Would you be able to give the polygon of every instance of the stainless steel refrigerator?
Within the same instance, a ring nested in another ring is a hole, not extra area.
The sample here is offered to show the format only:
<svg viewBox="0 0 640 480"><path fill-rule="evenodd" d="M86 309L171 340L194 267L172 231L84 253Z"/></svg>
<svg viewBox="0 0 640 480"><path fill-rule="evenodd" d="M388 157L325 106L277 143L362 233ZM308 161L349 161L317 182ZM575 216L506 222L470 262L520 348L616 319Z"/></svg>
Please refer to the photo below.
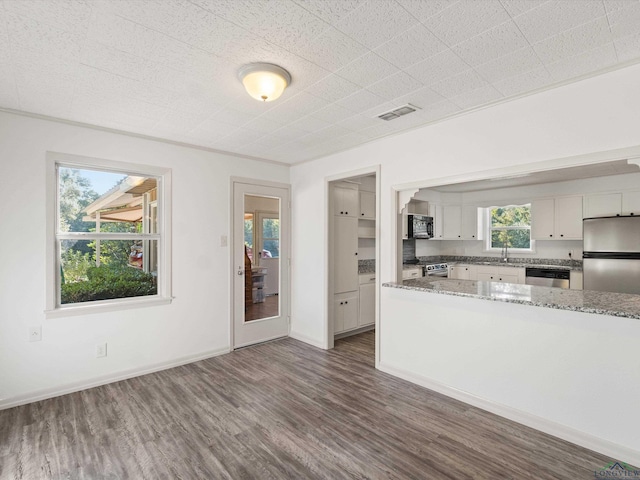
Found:
<svg viewBox="0 0 640 480"><path fill-rule="evenodd" d="M583 271L584 289L601 291L640 294L640 216L615 216L617 217L588 218L583 220Z"/></svg>

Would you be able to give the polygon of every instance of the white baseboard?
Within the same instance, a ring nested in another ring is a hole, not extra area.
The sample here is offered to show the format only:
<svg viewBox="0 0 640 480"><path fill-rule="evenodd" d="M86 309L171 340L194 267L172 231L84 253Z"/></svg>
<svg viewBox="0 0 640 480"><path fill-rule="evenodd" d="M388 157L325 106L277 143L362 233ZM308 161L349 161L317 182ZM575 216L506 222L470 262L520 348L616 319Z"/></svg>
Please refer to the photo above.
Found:
<svg viewBox="0 0 640 480"><path fill-rule="evenodd" d="M303 342L318 348L326 350L328 348L321 342L319 342L315 339L305 335L292 331L289 333L289 337Z"/></svg>
<svg viewBox="0 0 640 480"><path fill-rule="evenodd" d="M381 362L377 368L382 371L476 407L575 444L611 457L635 466L640 465L640 451L635 450L627 447L539 416L489 400L474 395L420 375Z"/></svg>
<svg viewBox="0 0 640 480"><path fill-rule="evenodd" d="M134 369L122 371L107 375L65 385L37 391L22 395L0 400L0 410L6 409L67 394L76 392L111 383L168 369L225 354L230 352L230 348L226 347L225 348L203 352L169 361Z"/></svg>

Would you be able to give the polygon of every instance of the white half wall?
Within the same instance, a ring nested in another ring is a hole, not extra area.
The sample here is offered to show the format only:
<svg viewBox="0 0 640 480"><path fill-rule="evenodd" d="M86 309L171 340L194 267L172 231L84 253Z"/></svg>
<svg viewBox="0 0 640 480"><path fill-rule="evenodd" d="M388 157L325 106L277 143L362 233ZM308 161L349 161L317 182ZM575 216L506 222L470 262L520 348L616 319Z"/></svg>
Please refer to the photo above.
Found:
<svg viewBox="0 0 640 480"><path fill-rule="evenodd" d="M0 407L105 381L216 354L229 350L230 302L230 266L229 247L220 247L220 236L229 236L230 214L230 176L237 176L289 183L288 167L56 122L0 112L0 247ZM45 154L50 151L171 168L173 175L173 303L168 305L45 320ZM42 341L28 343L27 328L33 325L42 325ZM95 348L98 342L108 342L108 357L96 359Z"/></svg>
<svg viewBox="0 0 640 480"><path fill-rule="evenodd" d="M637 346L640 342L640 320L498 302L389 288L382 288L381 334L382 370L397 374L460 399L635 465L640 464L640 437L635 427L640 423L637 401L640 396L640 358L637 354Z"/></svg>

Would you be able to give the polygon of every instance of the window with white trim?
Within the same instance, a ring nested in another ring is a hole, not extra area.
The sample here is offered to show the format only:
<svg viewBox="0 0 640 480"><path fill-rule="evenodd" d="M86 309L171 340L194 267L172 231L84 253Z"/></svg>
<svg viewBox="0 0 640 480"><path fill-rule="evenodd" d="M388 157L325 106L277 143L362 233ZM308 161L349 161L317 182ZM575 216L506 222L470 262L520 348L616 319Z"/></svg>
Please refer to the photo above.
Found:
<svg viewBox="0 0 640 480"><path fill-rule="evenodd" d="M510 251L520 252L525 253L533 251L533 242L531 239L531 208L530 204L525 204L521 205L493 206L486 209L487 240L486 251L501 251L506 247Z"/></svg>
<svg viewBox="0 0 640 480"><path fill-rule="evenodd" d="M167 205L170 170L59 154L49 154L49 193L53 198L53 207L48 211L52 247L48 251L53 258L48 258L49 281L48 312L67 310L72 306L125 305L139 300L154 301L170 298L169 220Z"/></svg>

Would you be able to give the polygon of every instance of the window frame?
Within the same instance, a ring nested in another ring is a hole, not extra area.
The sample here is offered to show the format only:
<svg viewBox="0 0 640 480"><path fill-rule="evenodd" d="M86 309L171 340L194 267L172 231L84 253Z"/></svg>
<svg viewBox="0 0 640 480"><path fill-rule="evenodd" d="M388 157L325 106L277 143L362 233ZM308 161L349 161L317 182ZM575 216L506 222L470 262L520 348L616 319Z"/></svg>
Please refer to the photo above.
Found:
<svg viewBox="0 0 640 480"><path fill-rule="evenodd" d="M525 203L520 202L518 203L510 203L498 205L493 205L489 206L484 209L485 239L484 251L487 253L502 253L502 247L498 248L492 247L491 243L493 230L498 230L502 231L507 230L529 230L530 234L530 248L508 248L508 252L527 254L531 254L536 252L535 247L535 240L531 236L531 225L525 227L521 226L503 227L492 227L491 222L491 210L497 208L502 208L524 206L528 205L531 209L531 202Z"/></svg>
<svg viewBox="0 0 640 480"><path fill-rule="evenodd" d="M55 152L46 152L46 301L45 317L52 318L119 310L171 303L172 297L171 250L171 169L165 168ZM121 173L132 175L157 177L158 198L157 203L157 233L138 235L148 240L158 240L158 289L155 295L114 299L68 304L61 304L60 299L61 287L59 241L68 237L72 239L131 240L131 235L116 233L59 232L59 188L58 171L59 167Z"/></svg>

